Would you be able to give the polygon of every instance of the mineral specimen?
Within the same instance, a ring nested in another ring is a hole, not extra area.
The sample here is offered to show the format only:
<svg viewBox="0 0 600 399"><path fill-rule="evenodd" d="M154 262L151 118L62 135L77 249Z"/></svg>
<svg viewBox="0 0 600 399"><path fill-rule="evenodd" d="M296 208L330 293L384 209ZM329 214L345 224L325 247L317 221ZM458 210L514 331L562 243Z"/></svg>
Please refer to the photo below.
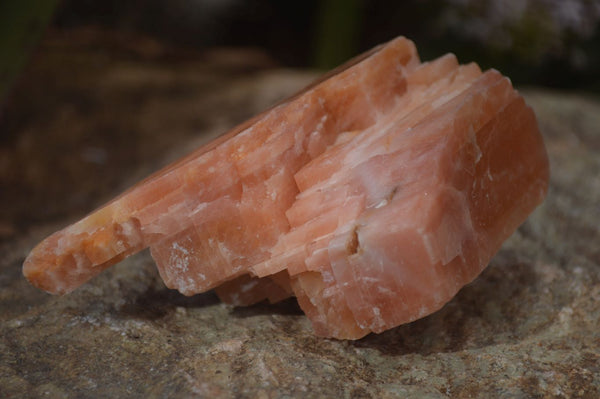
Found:
<svg viewBox="0 0 600 399"><path fill-rule="evenodd" d="M115 263L149 246L165 284L189 296L214 288L223 301L244 306L267 299L272 302L295 295L318 335L354 339L423 317L439 309L482 271L501 245L545 197L549 178L548 159L533 113L507 79L495 71L482 72L475 64L460 66L452 54L421 64L412 41L399 37L346 64L317 83L139 183L84 219L54 234L34 248L24 264L24 274L32 284L51 293L66 294Z"/></svg>

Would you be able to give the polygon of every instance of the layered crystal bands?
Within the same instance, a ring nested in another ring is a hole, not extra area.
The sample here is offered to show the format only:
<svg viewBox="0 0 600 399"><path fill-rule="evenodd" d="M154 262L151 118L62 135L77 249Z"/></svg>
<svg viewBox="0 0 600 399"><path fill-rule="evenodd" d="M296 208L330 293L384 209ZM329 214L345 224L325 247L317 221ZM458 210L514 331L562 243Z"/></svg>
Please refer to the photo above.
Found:
<svg viewBox="0 0 600 399"><path fill-rule="evenodd" d="M482 72L476 64L460 65L452 54L421 64L413 42L400 37L349 62L293 97L254 118L143 181L82 220L54 234L35 247L24 263L24 274L33 285L52 293L65 294L124 258L149 246L165 284L189 296L214 288L223 301L241 306L267 300L274 302L295 295L319 336L354 339L418 319L439 309L484 269L501 245L545 198L549 176L548 160L534 114L508 80L495 70Z"/></svg>

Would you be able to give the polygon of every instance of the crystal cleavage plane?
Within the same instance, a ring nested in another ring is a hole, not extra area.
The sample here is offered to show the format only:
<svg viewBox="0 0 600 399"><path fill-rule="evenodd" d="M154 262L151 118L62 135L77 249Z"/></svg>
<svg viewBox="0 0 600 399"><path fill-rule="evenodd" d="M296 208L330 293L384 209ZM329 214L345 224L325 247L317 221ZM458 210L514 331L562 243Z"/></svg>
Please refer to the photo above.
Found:
<svg viewBox="0 0 600 399"><path fill-rule="evenodd" d="M273 302L295 295L318 335L343 339L355 339L421 318L438 310L485 268L500 246L545 198L549 177L548 159L534 114L508 80L495 70L482 72L476 64L460 65L452 54L421 64L414 44L401 36L339 67L323 79L153 175L78 222L48 237L32 250L22 269L30 283L53 294L66 294L121 260L149 246L164 283L188 296L214 288L223 301L237 305L248 305L265 300Z"/></svg>

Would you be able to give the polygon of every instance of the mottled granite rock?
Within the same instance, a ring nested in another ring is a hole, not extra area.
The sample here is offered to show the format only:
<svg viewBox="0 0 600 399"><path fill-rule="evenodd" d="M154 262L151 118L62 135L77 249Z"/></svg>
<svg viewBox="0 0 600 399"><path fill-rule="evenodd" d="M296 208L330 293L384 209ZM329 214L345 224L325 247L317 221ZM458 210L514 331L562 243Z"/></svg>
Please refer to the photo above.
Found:
<svg viewBox="0 0 600 399"><path fill-rule="evenodd" d="M79 396L130 397L323 397L599 397L600 384L600 102L580 96L531 89L522 91L537 113L550 156L552 176L548 199L509 240L484 273L437 313L416 322L354 342L316 338L294 301L239 309L220 304L212 293L187 298L164 288L147 253L127 260L66 297L51 297L29 286L21 275L21 263L31 247L44 236L76 218L152 170L307 83L314 75L289 71L260 69L264 58L252 56L207 59L130 38L109 43L89 32L82 34L50 35L28 71L1 121L0 216L0 396L50 397ZM67 151L74 156L58 162L58 154ZM167 147L169 156L156 159ZM137 148L133 154L125 146Z"/></svg>

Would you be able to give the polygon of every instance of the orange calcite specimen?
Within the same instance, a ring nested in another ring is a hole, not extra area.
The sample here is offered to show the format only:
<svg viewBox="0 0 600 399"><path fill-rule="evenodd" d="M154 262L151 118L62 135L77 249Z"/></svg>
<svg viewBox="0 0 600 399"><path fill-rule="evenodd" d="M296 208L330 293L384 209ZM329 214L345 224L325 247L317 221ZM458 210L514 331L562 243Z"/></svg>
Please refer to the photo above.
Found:
<svg viewBox="0 0 600 399"><path fill-rule="evenodd" d="M482 72L475 64L460 66L452 54L421 64L412 41L399 37L336 70L326 78L147 179L82 220L48 237L31 252L24 265L24 274L33 285L52 293L65 294L122 259L149 246L165 284L188 296L214 288L223 301L243 306L267 299L273 302L295 295L320 336L354 339L418 319L439 309L482 271L503 243L545 197L549 175L547 155L533 113L507 79L495 71Z"/></svg>

